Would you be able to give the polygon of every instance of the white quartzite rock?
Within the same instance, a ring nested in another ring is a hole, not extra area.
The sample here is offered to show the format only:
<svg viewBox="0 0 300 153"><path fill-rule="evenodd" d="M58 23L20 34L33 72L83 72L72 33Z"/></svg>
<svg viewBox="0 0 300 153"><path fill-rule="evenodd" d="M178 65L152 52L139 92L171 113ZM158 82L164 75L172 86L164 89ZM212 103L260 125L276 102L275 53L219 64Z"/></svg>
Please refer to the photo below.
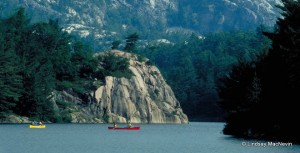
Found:
<svg viewBox="0 0 300 153"><path fill-rule="evenodd" d="M136 56L132 54L119 51L113 49L112 53L121 56L129 58L130 65L129 68L134 75L131 79L123 78L118 78L107 76L106 79L105 85L100 87L95 91L94 96L100 109L99 112L107 114L112 122L112 120L123 123L126 122L126 119L130 118L132 123L188 123L188 118L183 112L178 101L169 85L165 81L157 67L145 64L145 62L139 62Z"/></svg>

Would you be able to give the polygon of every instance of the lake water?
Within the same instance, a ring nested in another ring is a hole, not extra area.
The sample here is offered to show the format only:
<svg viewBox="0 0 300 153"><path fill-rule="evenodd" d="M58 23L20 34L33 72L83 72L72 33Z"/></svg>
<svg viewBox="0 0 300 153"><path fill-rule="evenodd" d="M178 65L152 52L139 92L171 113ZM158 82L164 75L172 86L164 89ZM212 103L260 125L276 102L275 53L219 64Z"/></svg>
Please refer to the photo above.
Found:
<svg viewBox="0 0 300 153"><path fill-rule="evenodd" d="M243 142L257 142L253 140L249 141L241 139L236 139L229 136L224 136L221 132L224 125L223 123L192 123L184 125L173 125L141 124L141 131L115 131L107 130L108 124L48 124L46 129L29 129L28 125L24 124L4 124L0 125L0 153L300 153L300 146L295 144L290 147L273 147L269 146L265 147L245 146L242 145ZM122 126L126 125L118 125Z"/></svg>

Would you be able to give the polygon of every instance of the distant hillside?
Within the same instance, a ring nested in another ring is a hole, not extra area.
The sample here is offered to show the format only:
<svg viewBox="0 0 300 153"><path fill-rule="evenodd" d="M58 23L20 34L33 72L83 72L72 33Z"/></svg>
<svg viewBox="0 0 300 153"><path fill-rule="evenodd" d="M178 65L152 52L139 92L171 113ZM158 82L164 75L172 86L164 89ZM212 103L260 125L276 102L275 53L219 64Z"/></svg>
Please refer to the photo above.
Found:
<svg viewBox="0 0 300 153"><path fill-rule="evenodd" d="M32 22L41 21L46 21L50 18L54 19L57 18L62 27L68 32L79 36L93 45L94 49L99 50L110 47L111 42L117 39L122 39L130 33L134 32L138 32L143 40L154 40L163 38L172 39L172 34L177 33L189 33L194 32L200 35L204 33L218 31L227 31L239 29L253 29L261 24L272 26L275 22L277 11L274 6L279 0L186 0L96 0L43 0L2 0L0 3L0 12L2 17L5 17L18 7L25 7L28 13L31 18Z"/></svg>

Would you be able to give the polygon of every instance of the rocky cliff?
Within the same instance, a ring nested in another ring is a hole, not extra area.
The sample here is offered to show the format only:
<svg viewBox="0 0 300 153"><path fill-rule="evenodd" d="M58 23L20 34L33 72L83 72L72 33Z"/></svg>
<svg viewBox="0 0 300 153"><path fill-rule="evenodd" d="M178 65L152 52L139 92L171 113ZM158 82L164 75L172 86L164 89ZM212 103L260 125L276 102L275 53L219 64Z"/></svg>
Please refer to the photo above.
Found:
<svg viewBox="0 0 300 153"><path fill-rule="evenodd" d="M94 95L97 101L97 103L104 112L104 109L108 115L120 122L126 122L126 118L131 118L131 122L156 123L187 123L188 121L187 116L183 113L179 103L175 97L173 91L165 81L157 67L149 65L144 62L138 61L137 57L131 54L118 51L111 51L115 54L129 58L130 65L129 68L132 72L134 76L130 79L122 78L106 77L106 85L101 87L96 90Z"/></svg>
<svg viewBox="0 0 300 153"><path fill-rule="evenodd" d="M105 85L100 86L96 91L91 92L91 94L86 96L88 98L80 98L74 94L65 91L58 93L54 99L61 101L63 100L72 102L76 105L71 109L73 113L71 113L72 122L77 122L81 123L88 122L111 122L116 121L119 123L126 123L129 118L132 123L188 123L188 118L183 112L178 101L169 85L166 82L157 67L148 64L147 59L139 60L138 56L129 53L113 50L112 53L116 55L128 58L130 64L129 68L133 75L130 79L126 78L119 78L108 76L105 79ZM106 53L99 53L95 56L100 56Z"/></svg>

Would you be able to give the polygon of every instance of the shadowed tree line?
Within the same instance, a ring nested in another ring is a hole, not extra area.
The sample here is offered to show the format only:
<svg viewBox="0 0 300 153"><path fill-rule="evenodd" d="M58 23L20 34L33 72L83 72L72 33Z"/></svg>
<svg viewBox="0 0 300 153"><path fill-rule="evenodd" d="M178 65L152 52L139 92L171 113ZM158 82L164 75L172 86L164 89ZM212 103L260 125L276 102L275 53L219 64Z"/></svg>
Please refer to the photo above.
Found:
<svg viewBox="0 0 300 153"><path fill-rule="evenodd" d="M28 117L32 119L55 122L68 122L71 120L70 115L71 112L67 111L67 106L72 105L68 102L60 102L53 99L56 90L57 92L65 90L75 92L79 97L84 96L94 90L103 83L105 76L110 75L118 77L123 77L123 73L130 78L130 73L128 69L129 64L128 60L111 54L107 55L103 58L102 56L94 57L93 52L88 46L78 41L60 28L57 20L49 20L49 22L45 22L31 23L25 14L25 10L21 7L18 11L9 17L0 20L0 113L0 119L5 117L11 114L15 114Z"/></svg>
<svg viewBox="0 0 300 153"><path fill-rule="evenodd" d="M219 98L217 88L219 78L227 75L233 65L237 63L241 59L248 61L256 60L258 55L266 48L269 47L270 43L268 39L262 35L262 31L267 28L261 26L255 31L237 31L227 32L209 33L203 36L192 35L187 39L183 38L181 42L176 44L169 43L163 43L156 45L152 45L140 51L139 53L151 59L154 64L158 66L161 71L174 92L176 97L180 102L184 112L188 115L190 120L199 121L223 121L223 112L218 105Z"/></svg>
<svg viewBox="0 0 300 153"><path fill-rule="evenodd" d="M265 32L264 34L272 41L272 45L266 54L261 56L257 61L251 62L240 61L236 66L234 66L228 77L222 78L219 90L219 94L221 99L220 104L227 114L226 121L226 125L224 129L224 133L240 137L257 138L271 139L300 142L300 126L297 122L300 115L298 108L300 88L300 50L300 0L283 0L283 6L278 6L282 11L282 18L279 18L275 27L274 32Z"/></svg>

